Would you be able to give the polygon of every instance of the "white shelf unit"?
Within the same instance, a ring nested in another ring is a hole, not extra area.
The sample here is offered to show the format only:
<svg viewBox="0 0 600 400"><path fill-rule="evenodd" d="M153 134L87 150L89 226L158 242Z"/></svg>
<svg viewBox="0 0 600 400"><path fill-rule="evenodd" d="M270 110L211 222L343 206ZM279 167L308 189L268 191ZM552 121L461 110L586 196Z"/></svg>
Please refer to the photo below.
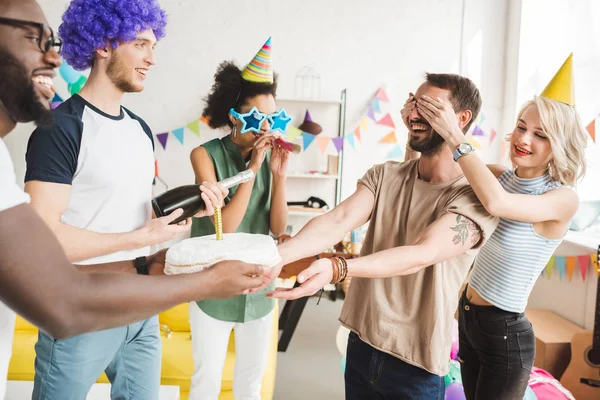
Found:
<svg viewBox="0 0 600 400"><path fill-rule="evenodd" d="M291 155L287 186L287 201L305 201L311 196L315 196L324 200L332 210L341 200L342 168L344 151L338 153L337 168L337 174L326 174L328 162L328 153L322 154L315 139L308 149L304 149L300 154ZM293 126L299 126L304 119L305 111L309 111L314 121L322 125L323 131L318 136L343 137L345 130L346 98L346 89L341 91L339 100L331 99L308 99L277 97L278 107L284 107L289 114L295 117ZM313 211L304 211L290 210L289 214L293 235L311 218L321 215L327 211L316 209ZM303 146L303 140L301 135L294 141ZM324 171L321 173L312 173L307 171Z"/></svg>

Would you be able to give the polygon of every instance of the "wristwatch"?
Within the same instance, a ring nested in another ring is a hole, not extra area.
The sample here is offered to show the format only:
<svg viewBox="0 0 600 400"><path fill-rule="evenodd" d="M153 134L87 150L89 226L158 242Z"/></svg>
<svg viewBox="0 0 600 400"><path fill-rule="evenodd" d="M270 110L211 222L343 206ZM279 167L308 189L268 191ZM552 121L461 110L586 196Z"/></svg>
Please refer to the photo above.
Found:
<svg viewBox="0 0 600 400"><path fill-rule="evenodd" d="M138 274L141 275L148 275L149 273L148 268L147 257L146 256L142 256L137 258L134 260L134 265Z"/></svg>
<svg viewBox="0 0 600 400"><path fill-rule="evenodd" d="M467 155L473 153L475 149L474 148L470 143L464 142L459 145L458 148L454 151L453 156L454 161L458 161L459 158L465 155Z"/></svg>

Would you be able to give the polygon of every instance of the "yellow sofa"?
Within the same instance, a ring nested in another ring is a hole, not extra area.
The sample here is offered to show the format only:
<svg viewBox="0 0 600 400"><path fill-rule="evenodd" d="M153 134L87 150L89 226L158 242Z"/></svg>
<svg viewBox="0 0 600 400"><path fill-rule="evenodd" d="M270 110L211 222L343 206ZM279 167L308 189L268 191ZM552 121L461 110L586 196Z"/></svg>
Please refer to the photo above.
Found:
<svg viewBox="0 0 600 400"><path fill-rule="evenodd" d="M163 348L162 361L161 384L180 386L181 400L187 400L190 386L190 379L193 372L193 363L188 310L189 305L185 303L159 314L160 327L166 326L172 332L169 336L161 328L162 350ZM37 328L20 317L17 317L13 347L13 353L9 368L8 379L32 381L34 377L34 363L35 355L34 346L37 340ZM278 324L278 309L277 302L273 315L274 321L269 352L269 361L262 385L261 398L265 400L271 400L273 396L275 380L277 352ZM233 400L232 384L235 358L235 347L232 333L230 338L225 366L223 372L221 393L218 400ZM97 382L108 383L107 376L103 373Z"/></svg>

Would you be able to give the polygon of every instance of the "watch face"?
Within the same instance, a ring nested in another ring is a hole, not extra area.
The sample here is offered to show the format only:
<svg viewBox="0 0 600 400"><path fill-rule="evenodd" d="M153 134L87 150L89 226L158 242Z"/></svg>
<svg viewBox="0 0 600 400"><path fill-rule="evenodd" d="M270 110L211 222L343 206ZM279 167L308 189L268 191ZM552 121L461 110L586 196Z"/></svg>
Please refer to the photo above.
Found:
<svg viewBox="0 0 600 400"><path fill-rule="evenodd" d="M459 147L459 152L463 154L471 152L473 148L469 143L462 143Z"/></svg>

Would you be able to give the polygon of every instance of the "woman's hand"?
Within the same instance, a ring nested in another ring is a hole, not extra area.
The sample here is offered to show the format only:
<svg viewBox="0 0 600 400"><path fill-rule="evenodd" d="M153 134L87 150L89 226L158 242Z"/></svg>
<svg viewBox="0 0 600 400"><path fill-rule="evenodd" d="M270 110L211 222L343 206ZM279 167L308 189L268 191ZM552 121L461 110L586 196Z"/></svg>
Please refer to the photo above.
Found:
<svg viewBox="0 0 600 400"><path fill-rule="evenodd" d="M228 195L228 190L219 183L214 183L204 182L200 185L201 197L205 204L206 208L200 211L193 216L199 218L214 215L214 207L222 207L224 204L224 198Z"/></svg>
<svg viewBox="0 0 600 400"><path fill-rule="evenodd" d="M273 148L273 140L274 136L271 134L263 134L254 143L251 155L251 159L249 167L256 174L261 167L264 160L269 149Z"/></svg>
<svg viewBox="0 0 600 400"><path fill-rule="evenodd" d="M290 152L280 144L273 142L272 146L273 150L271 155L270 166L272 174L277 177L284 177L287 173L289 161Z"/></svg>
<svg viewBox="0 0 600 400"><path fill-rule="evenodd" d="M272 292L268 293L266 297L278 298L288 300L293 300L301 297L310 296L314 294L332 281L333 277L333 265L330 258L323 258L313 262L310 266L299 274L297 280L300 286L292 289L282 288L277 288Z"/></svg>
<svg viewBox="0 0 600 400"><path fill-rule="evenodd" d="M424 95L417 102L417 110L429 123L432 127L446 142L453 150L466 140L465 136L459 125L458 119L452 105L446 100L440 98L434 99Z"/></svg>

